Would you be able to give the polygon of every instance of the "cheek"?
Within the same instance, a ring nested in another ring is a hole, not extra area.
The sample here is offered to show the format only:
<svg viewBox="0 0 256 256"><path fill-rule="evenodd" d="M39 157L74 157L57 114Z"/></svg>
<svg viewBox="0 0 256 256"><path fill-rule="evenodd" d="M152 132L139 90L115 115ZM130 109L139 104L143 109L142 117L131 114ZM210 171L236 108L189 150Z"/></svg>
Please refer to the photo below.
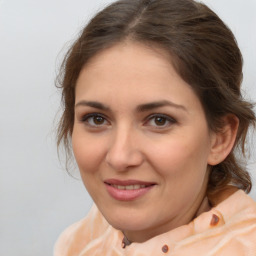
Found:
<svg viewBox="0 0 256 256"><path fill-rule="evenodd" d="M73 152L77 163L80 170L81 174L86 173L91 173L96 171L99 164L104 154L103 145L96 138L96 140L89 136L80 135L79 133L74 130L72 137L72 142Z"/></svg>
<svg viewBox="0 0 256 256"><path fill-rule="evenodd" d="M154 147L149 146L146 148L151 148L151 153L150 151L152 165L154 165L155 169L159 171L161 175L168 176L173 176L171 175L180 176L191 176L196 175L200 173L200 175L206 171L207 167L207 161L209 152L209 148L207 144L203 145L199 142L202 141L192 137L177 136L161 142L162 143L154 143Z"/></svg>
<svg viewBox="0 0 256 256"><path fill-rule="evenodd" d="M201 192L205 188L208 179L207 168L207 159L208 151L207 147L202 145L198 140L191 139L187 137L180 138L179 140L169 140L169 142L161 145L156 145L151 153L152 159L151 165L153 165L155 170L161 178L161 185L163 185L162 196L171 202L172 205L175 205L177 212L191 203ZM175 195L174 197L170 198L170 195Z"/></svg>

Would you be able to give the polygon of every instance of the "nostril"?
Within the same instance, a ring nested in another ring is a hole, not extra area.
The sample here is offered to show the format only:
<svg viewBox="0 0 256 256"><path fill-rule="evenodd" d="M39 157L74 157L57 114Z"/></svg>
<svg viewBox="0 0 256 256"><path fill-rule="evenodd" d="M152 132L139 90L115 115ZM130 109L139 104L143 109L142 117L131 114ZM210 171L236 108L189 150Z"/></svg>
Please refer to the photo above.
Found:
<svg viewBox="0 0 256 256"><path fill-rule="evenodd" d="M143 156L140 151L137 150L133 148L111 148L105 157L107 165L117 171L128 171L130 168L137 167L142 164L143 160Z"/></svg>

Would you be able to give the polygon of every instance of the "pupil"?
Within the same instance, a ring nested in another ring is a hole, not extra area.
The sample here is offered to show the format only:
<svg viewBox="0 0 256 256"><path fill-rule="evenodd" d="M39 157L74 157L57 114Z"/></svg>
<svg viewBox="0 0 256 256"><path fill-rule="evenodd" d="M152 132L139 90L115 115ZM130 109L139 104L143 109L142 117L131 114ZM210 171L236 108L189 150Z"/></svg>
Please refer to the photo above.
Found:
<svg viewBox="0 0 256 256"><path fill-rule="evenodd" d="M98 116L95 116L97 117L94 117L94 123L97 124L101 124L105 121L104 120L102 117Z"/></svg>
<svg viewBox="0 0 256 256"><path fill-rule="evenodd" d="M155 119L155 123L158 125L164 125L166 121L166 119L162 117L156 117Z"/></svg>

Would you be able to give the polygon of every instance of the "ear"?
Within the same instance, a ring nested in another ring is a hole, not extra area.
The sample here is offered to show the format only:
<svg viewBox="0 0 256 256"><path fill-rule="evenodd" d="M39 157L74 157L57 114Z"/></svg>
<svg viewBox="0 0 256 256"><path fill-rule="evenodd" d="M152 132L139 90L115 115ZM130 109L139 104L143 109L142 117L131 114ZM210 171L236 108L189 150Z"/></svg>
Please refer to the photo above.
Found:
<svg viewBox="0 0 256 256"><path fill-rule="evenodd" d="M225 159L229 154L232 150L236 139L239 123L239 119L234 115L232 114L228 114L222 118L223 126L223 128L218 132L212 134L211 146L211 150L208 159L208 164L213 166L218 164L225 160Z"/></svg>

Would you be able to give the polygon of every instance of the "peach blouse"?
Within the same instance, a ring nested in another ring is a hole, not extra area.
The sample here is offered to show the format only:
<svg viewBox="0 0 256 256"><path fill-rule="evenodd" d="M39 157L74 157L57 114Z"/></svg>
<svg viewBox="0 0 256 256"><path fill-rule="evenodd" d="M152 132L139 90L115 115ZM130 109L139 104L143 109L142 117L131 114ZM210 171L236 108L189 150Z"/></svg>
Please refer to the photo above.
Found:
<svg viewBox="0 0 256 256"><path fill-rule="evenodd" d="M122 232L113 228L112 226L108 224L95 205L92 208L87 217L66 229L62 234L55 245L54 256L162 256L166 255L171 256L223 256L256 256L256 203L240 189L208 211L201 214L188 224L177 228L153 238L143 243L134 243L123 248L122 244L123 236Z"/></svg>

